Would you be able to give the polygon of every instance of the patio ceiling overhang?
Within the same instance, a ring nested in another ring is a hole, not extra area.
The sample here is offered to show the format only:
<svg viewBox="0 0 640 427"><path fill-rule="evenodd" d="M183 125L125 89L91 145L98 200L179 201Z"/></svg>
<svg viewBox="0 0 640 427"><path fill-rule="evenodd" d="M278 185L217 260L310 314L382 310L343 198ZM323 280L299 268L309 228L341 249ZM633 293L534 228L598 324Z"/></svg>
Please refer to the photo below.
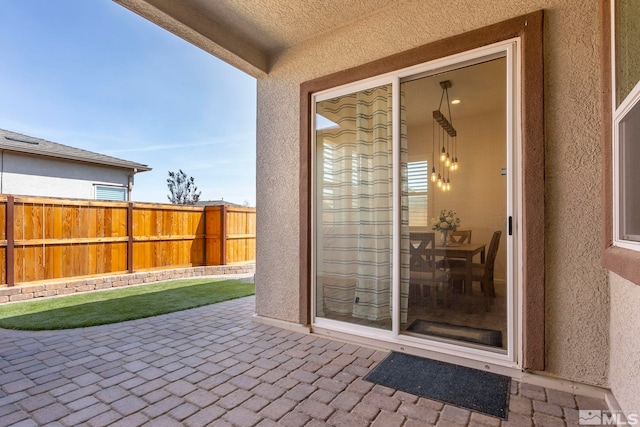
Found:
<svg viewBox="0 0 640 427"><path fill-rule="evenodd" d="M329 32L336 31L352 22L396 6L406 0L310 0L295 2L288 0L255 0L249 1L223 0L113 0L139 15L256 78L262 77L269 73L271 65L279 53L304 41Z"/></svg>

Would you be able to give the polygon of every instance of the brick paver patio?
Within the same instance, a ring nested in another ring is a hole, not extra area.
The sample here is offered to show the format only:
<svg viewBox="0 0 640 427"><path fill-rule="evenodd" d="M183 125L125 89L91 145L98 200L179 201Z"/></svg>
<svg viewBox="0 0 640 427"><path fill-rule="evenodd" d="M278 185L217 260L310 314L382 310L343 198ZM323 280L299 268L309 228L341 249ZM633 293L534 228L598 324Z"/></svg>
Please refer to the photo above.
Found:
<svg viewBox="0 0 640 427"><path fill-rule="evenodd" d="M29 332L0 330L0 426L209 426L301 426L305 425L372 426L462 426L466 425L509 426L554 426L577 425L579 409L605 409L604 402L523 383L513 382L508 422L502 422L498 419L369 383L362 379L376 363L386 356L385 352L254 323L250 319L254 309L254 296L176 313L118 324L55 332Z"/></svg>

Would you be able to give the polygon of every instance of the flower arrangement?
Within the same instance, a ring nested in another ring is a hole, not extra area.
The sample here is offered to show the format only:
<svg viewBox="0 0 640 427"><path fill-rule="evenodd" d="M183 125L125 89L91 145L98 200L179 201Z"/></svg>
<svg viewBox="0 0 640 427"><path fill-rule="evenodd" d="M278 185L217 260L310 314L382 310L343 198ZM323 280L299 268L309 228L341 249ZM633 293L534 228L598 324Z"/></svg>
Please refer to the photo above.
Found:
<svg viewBox="0 0 640 427"><path fill-rule="evenodd" d="M462 221L457 217L455 212L450 210L443 209L437 218L433 218L432 222L434 223L433 230L444 231L444 232L455 231Z"/></svg>

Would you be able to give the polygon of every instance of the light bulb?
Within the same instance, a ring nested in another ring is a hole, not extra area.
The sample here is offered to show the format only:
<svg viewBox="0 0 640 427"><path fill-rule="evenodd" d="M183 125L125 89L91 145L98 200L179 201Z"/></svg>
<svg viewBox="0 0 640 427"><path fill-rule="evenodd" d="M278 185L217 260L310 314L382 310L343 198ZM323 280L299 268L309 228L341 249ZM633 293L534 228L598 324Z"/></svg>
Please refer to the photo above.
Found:
<svg viewBox="0 0 640 427"><path fill-rule="evenodd" d="M438 174L437 183L438 188L442 188L443 182L440 174Z"/></svg>
<svg viewBox="0 0 640 427"><path fill-rule="evenodd" d="M432 182L436 182L437 181L437 177L435 169L435 167L433 167L432 170L431 176L431 180Z"/></svg>
<svg viewBox="0 0 640 427"><path fill-rule="evenodd" d="M444 162L447 156L447 154L445 149L443 146L442 151L440 156L440 160L443 162Z"/></svg>
<svg viewBox="0 0 640 427"><path fill-rule="evenodd" d="M451 165L451 160L448 152L446 155L445 164L445 165L448 169Z"/></svg>

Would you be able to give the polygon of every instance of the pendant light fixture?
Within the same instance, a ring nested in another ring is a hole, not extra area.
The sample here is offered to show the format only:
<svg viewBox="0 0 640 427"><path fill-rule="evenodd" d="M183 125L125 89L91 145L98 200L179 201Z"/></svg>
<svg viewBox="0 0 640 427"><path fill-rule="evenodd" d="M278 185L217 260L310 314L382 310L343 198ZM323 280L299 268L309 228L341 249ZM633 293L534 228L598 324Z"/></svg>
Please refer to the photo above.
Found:
<svg viewBox="0 0 640 427"><path fill-rule="evenodd" d="M435 160L435 155L432 155L433 164L431 174L431 181L436 183L437 187L444 191L450 191L451 187L450 176L450 172L457 170L459 166L457 155L457 132L454 127L450 109L450 105L448 89L453 85L448 79L439 83L442 89L441 99L438 109L433 111L433 153L435 153L436 147L436 133L438 134L437 143L439 158L439 167L436 169ZM446 94L448 118L442 113L441 108Z"/></svg>

